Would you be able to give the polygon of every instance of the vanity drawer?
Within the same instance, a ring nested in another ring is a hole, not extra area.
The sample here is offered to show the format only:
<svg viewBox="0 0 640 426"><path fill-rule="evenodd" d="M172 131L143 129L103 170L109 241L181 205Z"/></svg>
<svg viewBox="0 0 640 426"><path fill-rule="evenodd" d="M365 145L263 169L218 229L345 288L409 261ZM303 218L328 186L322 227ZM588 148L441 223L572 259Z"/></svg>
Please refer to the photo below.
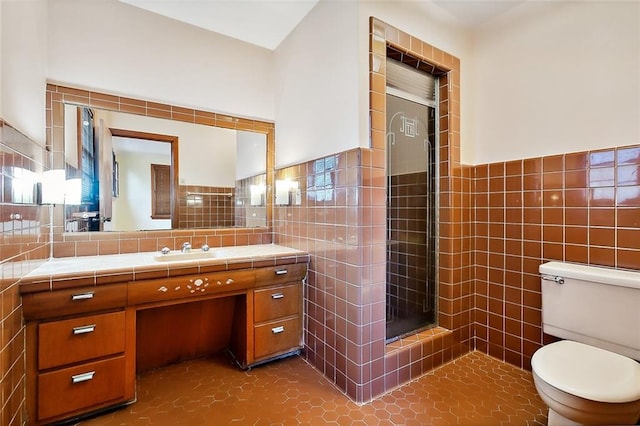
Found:
<svg viewBox="0 0 640 426"><path fill-rule="evenodd" d="M257 360L261 358L286 352L299 348L301 340L301 330L300 317L296 316L281 320L263 324L255 327L254 332L254 336L255 340L254 345L254 358Z"/></svg>
<svg viewBox="0 0 640 426"><path fill-rule="evenodd" d="M294 315L299 313L301 301L300 294L301 284L297 283L296 284L284 286L255 290L254 293L254 322L257 323L282 317Z"/></svg>
<svg viewBox="0 0 640 426"><path fill-rule="evenodd" d="M70 414L78 410L87 411L125 398L125 356L117 357L63 369L38 375L38 384L37 411L39 420L43 420L65 414Z"/></svg>
<svg viewBox="0 0 640 426"><path fill-rule="evenodd" d="M256 269L256 285L259 286L285 283L289 282L300 281L306 276L307 263L299 263L297 264L289 264L280 266L263 268Z"/></svg>
<svg viewBox="0 0 640 426"><path fill-rule="evenodd" d="M255 285L255 270L239 270L217 273L174 277L165 279L147 280L129 283L128 298L129 305L136 305L146 303L169 301L177 299L201 297L213 294L236 291L251 288Z"/></svg>
<svg viewBox="0 0 640 426"><path fill-rule="evenodd" d="M125 315L124 311L76 318L52 322L39 323L38 328L38 368L42 370L95 358L125 352Z"/></svg>
<svg viewBox="0 0 640 426"><path fill-rule="evenodd" d="M58 317L124 307L127 301L127 288L125 283L121 284L103 285L34 293L23 294L23 312L25 320L31 320Z"/></svg>

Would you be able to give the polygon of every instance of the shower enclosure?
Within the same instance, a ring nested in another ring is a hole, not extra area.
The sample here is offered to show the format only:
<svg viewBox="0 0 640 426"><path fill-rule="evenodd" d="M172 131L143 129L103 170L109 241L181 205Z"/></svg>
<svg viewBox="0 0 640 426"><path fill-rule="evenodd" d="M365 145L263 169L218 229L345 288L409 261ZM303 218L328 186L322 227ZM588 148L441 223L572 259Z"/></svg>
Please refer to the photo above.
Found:
<svg viewBox="0 0 640 426"><path fill-rule="evenodd" d="M386 282L387 290L386 329L386 340L390 342L407 335L436 325L437 253L437 119L436 80L433 76L413 69L392 59L387 59L387 94L386 98L387 136L387 259Z"/></svg>

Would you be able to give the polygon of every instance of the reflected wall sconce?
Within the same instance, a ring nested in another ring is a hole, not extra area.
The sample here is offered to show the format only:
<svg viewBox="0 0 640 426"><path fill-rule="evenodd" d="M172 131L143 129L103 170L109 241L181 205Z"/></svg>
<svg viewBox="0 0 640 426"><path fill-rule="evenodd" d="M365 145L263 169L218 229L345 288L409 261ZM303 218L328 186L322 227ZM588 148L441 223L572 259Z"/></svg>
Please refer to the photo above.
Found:
<svg viewBox="0 0 640 426"><path fill-rule="evenodd" d="M265 203L266 186L263 183L258 185L250 185L250 206L263 206Z"/></svg>
<svg viewBox="0 0 640 426"><path fill-rule="evenodd" d="M275 187L275 205L301 205L301 195L298 182L289 180L276 180Z"/></svg>
<svg viewBox="0 0 640 426"><path fill-rule="evenodd" d="M82 191L82 184L80 178L74 178L65 180L65 186L64 203L67 205L81 205L82 203L81 199Z"/></svg>
<svg viewBox="0 0 640 426"><path fill-rule="evenodd" d="M42 179L39 186L40 200L40 204L57 205L67 204L68 205L81 205L81 178L66 179L64 169L54 169L42 172Z"/></svg>
<svg viewBox="0 0 640 426"><path fill-rule="evenodd" d="M42 172L42 177L40 193L41 193L41 204L48 204L52 205L64 203L64 196L66 184L65 171L64 169L53 169Z"/></svg>
<svg viewBox="0 0 640 426"><path fill-rule="evenodd" d="M34 203L34 197L37 197L37 174L30 170L25 169L21 167L10 167L10 173L13 177L10 187L11 187L11 199L4 199L13 203L28 204Z"/></svg>

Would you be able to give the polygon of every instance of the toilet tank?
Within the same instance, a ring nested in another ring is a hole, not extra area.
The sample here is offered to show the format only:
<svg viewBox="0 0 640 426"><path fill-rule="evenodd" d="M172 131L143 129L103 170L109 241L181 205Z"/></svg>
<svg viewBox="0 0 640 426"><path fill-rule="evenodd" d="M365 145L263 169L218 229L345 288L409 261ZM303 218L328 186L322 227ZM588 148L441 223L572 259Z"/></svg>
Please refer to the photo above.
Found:
<svg viewBox="0 0 640 426"><path fill-rule="evenodd" d="M549 262L539 266L541 275L543 332L551 335L580 342L612 351L640 361L640 272L621 270L561 262Z"/></svg>

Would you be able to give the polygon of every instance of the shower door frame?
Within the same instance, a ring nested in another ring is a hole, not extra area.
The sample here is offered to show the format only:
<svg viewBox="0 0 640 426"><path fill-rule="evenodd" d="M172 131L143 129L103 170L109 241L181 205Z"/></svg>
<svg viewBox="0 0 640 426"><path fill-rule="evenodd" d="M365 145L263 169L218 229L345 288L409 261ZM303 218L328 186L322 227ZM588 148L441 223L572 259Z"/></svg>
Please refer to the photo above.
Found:
<svg viewBox="0 0 640 426"><path fill-rule="evenodd" d="M432 323L390 337L386 335L386 320L385 324L385 340L387 344L407 336L412 335L424 330L439 326L439 252L440 196L440 114L439 105L440 99L439 92L440 82L438 76L431 74L435 79L435 101L430 101L416 98L398 89L385 85L385 105L386 103L386 96L391 95L407 101L414 102L433 109L434 113L434 136L433 147L434 156L433 161L433 176L428 176L428 181L433 183L433 197L428 197L433 200L434 205L432 210L434 215L433 224L426 223L433 230L433 236L428 235L427 246L429 241L433 241L433 248L434 252L432 256L434 264L432 264L434 293L433 298L434 319ZM386 193L385 222L386 228L385 232L387 243L390 239L389 218L389 185L390 175L388 136L388 129L385 129L385 185ZM388 258L386 262L385 282L388 286L386 278L388 271ZM427 287L430 277L428 268L425 287ZM427 164L427 173L429 170L429 164ZM393 59L387 56L387 60ZM427 117L427 123L431 119ZM426 297L430 297L428 291Z"/></svg>

